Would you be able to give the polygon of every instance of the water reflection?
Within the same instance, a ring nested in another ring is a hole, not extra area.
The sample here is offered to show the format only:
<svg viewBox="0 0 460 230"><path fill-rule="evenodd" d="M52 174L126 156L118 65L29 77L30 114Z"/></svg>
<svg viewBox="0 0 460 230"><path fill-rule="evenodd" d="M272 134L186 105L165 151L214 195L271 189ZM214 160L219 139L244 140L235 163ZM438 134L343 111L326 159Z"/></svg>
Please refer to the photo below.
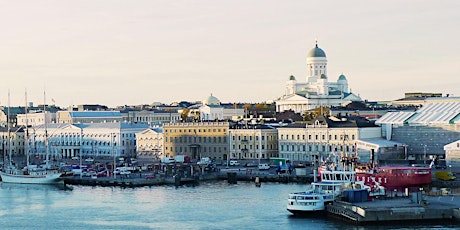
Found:
<svg viewBox="0 0 460 230"><path fill-rule="evenodd" d="M3 183L3 181L0 185L0 188L6 190L34 190L47 191L68 190L72 190L73 188L72 186L63 184L23 184L7 183Z"/></svg>

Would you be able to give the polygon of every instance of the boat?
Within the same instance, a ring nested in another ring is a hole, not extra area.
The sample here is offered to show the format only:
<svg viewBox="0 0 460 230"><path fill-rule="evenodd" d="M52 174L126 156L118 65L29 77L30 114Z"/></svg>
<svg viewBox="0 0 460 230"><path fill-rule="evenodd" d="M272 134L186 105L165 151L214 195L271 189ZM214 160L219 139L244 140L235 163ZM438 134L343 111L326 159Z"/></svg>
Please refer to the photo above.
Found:
<svg viewBox="0 0 460 230"><path fill-rule="evenodd" d="M305 191L290 193L288 199L287 210L295 215L302 214L307 214L325 211L327 204L331 203L341 196L344 190L366 190L369 197L384 195L386 190L376 182L371 186L366 185L363 181L356 181L356 172L354 169L354 161L351 159L342 159L341 165L337 162L333 164L334 168L333 170L322 170L320 174L319 182L315 182L311 183L310 188Z"/></svg>
<svg viewBox="0 0 460 230"><path fill-rule="evenodd" d="M395 190L402 190L406 188L418 188L432 183L432 173L430 167L402 166L377 166L372 168L366 166L356 167L356 180L361 181L367 184L372 183L375 181L377 182L387 189Z"/></svg>
<svg viewBox="0 0 460 230"><path fill-rule="evenodd" d="M27 159L27 166L22 169L18 169L12 164L11 155L11 151L10 124L8 119L8 144L9 160L9 165L3 169L4 171L0 172L0 176L3 183L28 184L57 184L64 183L62 176L61 178L62 173L57 170L52 168L49 164L48 155L48 146L47 135L45 138L46 160L46 164L42 167L38 167L29 163L28 150L26 151ZM47 134L46 129L46 104L44 103L45 129L45 134ZM26 139L28 139L28 131L26 131ZM8 106L8 118L9 120L10 115ZM28 127L27 122L26 124L26 130ZM27 106L25 112L27 115Z"/></svg>
<svg viewBox="0 0 460 230"><path fill-rule="evenodd" d="M356 175L355 181L362 181L365 185L373 187L377 185L383 187L387 190L395 190L400 191L413 188L417 190L421 187L432 183L432 176L431 167L434 163L434 159L430 166L400 166L396 165L392 166L381 166L375 165L372 154L369 164L362 164L357 161L358 158L357 153L351 156L341 154L341 161L348 161L353 162ZM326 173L332 168L328 164L324 164L318 168L319 174Z"/></svg>
<svg viewBox="0 0 460 230"><path fill-rule="evenodd" d="M0 174L3 183L29 184L60 184L64 182L61 177L61 173L58 172L58 170L39 169L32 171L24 171L12 168L14 169L8 169L4 172L0 172Z"/></svg>

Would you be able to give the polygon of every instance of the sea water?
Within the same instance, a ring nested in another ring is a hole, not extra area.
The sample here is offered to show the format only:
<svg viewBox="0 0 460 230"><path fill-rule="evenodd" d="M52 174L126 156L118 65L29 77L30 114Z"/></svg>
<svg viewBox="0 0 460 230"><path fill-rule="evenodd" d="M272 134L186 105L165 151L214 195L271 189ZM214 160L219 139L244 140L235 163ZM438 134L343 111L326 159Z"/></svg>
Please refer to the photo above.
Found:
<svg viewBox="0 0 460 230"><path fill-rule="evenodd" d="M252 182L239 182L233 186L224 181L217 182L202 182L197 186L183 186L179 187L167 186L140 187L136 188L74 186L65 188L52 186L38 185L18 185L2 183L0 187L0 228L5 229L354 229L430 229L435 228L456 229L457 225L453 223L438 222L426 223L394 223L383 225L379 224L360 226L323 216L314 215L303 217L295 217L286 210L287 197L290 192L302 191L307 186L298 184L263 183L261 187L256 187Z"/></svg>

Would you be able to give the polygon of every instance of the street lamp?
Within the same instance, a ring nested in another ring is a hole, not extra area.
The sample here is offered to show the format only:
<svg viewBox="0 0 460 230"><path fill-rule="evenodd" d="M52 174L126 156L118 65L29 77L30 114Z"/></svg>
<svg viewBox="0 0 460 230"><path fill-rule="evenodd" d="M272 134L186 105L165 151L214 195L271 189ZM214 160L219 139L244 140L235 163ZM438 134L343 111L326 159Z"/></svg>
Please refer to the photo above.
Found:
<svg viewBox="0 0 460 230"><path fill-rule="evenodd" d="M426 156L427 146L425 143L424 148L424 165L426 165Z"/></svg>

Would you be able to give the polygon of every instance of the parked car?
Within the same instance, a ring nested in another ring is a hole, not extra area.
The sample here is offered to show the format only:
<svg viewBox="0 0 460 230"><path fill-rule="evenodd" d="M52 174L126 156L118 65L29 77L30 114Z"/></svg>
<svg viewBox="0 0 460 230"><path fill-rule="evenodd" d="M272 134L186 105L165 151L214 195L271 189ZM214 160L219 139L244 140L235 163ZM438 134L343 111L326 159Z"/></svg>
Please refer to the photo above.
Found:
<svg viewBox="0 0 460 230"><path fill-rule="evenodd" d="M258 169L261 170L266 170L270 169L270 165L266 163L262 163L258 165Z"/></svg>
<svg viewBox="0 0 460 230"><path fill-rule="evenodd" d="M241 164L239 162L235 160L231 160L229 163L230 166L237 166Z"/></svg>
<svg viewBox="0 0 460 230"><path fill-rule="evenodd" d="M73 158L72 156L72 160L79 160L79 157L78 156L74 156Z"/></svg>
<svg viewBox="0 0 460 230"><path fill-rule="evenodd" d="M84 160L87 162L94 162L94 159L92 158L88 158Z"/></svg>

